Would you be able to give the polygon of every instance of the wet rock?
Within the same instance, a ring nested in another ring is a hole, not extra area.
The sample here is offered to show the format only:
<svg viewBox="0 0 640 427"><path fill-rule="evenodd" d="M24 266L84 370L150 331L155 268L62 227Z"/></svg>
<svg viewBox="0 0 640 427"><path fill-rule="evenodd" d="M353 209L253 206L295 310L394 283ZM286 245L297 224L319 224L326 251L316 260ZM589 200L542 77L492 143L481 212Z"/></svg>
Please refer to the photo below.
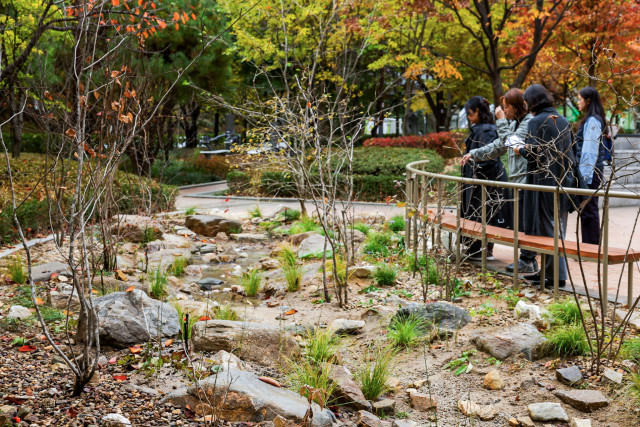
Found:
<svg viewBox="0 0 640 427"><path fill-rule="evenodd" d="M363 320L357 320L345 319L339 318L341 319L336 319L332 322L331 327L335 334L340 335L350 335L359 334L367 323Z"/></svg>
<svg viewBox="0 0 640 427"><path fill-rule="evenodd" d="M362 427L385 427L390 424L384 422L377 417L373 414L369 412L361 409L358 413L357 426Z"/></svg>
<svg viewBox="0 0 640 427"><path fill-rule="evenodd" d="M357 278L369 278L373 276L373 272L375 271L376 267L377 266L369 265L363 265L359 266L356 266L350 269L351 273L349 274Z"/></svg>
<svg viewBox="0 0 640 427"><path fill-rule="evenodd" d="M266 364L273 363L279 360L282 356L290 358L298 352L298 344L291 334L275 326L265 324L249 322L224 320L208 320L194 323L192 334L192 344L194 351L201 351L216 352L223 350L237 354L241 359Z"/></svg>
<svg viewBox="0 0 640 427"><path fill-rule="evenodd" d="M565 423L569 421L567 414L559 403L551 402L542 402L540 403L535 403L528 405L529 416L533 421L550 422L556 421L565 422Z"/></svg>
<svg viewBox="0 0 640 427"><path fill-rule="evenodd" d="M195 386L180 389L166 396L161 403L168 402L178 406L196 408L205 399L210 402L221 402L218 409L220 418L230 422L255 422L272 421L278 416L297 423L301 423L309 407L308 401L297 393L284 388L279 388L262 381L255 374L248 372L231 370L218 373L210 376L201 381ZM311 406L313 417L310 421L311 426L320 427L331 426L336 419L329 409L321 409L315 402Z"/></svg>
<svg viewBox="0 0 640 427"><path fill-rule="evenodd" d="M48 281L52 274L68 273L71 274L71 271L68 264L60 262L53 262L34 266L32 269L31 276L34 282L39 282Z"/></svg>
<svg viewBox="0 0 640 427"><path fill-rule="evenodd" d="M616 371L609 368L605 368L603 374L603 379L605 383L609 382L610 383L620 384L622 383L623 375L622 373Z"/></svg>
<svg viewBox="0 0 640 427"><path fill-rule="evenodd" d="M511 356L522 354L529 360L536 360L544 356L544 345L547 340L533 325L527 323L523 323L507 327L498 327L476 332L471 336L471 341L478 349L487 353L499 360L503 360Z"/></svg>
<svg viewBox="0 0 640 427"><path fill-rule="evenodd" d="M201 290L206 291L210 291L214 289L218 289L222 287L224 285L224 281L220 279L216 278L205 278L196 282L196 283L200 288Z"/></svg>
<svg viewBox="0 0 640 427"><path fill-rule="evenodd" d="M152 299L141 290L135 289L130 292L117 292L93 299L93 303L99 320L98 324L101 343L119 348L123 348L135 344L148 342L152 337L171 337L177 335L180 330L180 325L177 312L171 305ZM81 340L86 326L86 319L80 316L77 335Z"/></svg>
<svg viewBox="0 0 640 427"><path fill-rule="evenodd" d="M481 405L469 400L458 400L458 406L459 410L465 415L471 417L471 416L480 418L481 420L486 421L493 419L497 416L497 410L495 406L491 405Z"/></svg>
<svg viewBox="0 0 640 427"><path fill-rule="evenodd" d="M373 409L375 413L382 416L382 415L386 416L394 414L396 406L396 401L392 399L384 399L373 403Z"/></svg>
<svg viewBox="0 0 640 427"><path fill-rule="evenodd" d="M239 234L231 234L231 238L239 242L249 243L252 242L262 242L267 240L270 238L266 234L250 233L241 233Z"/></svg>
<svg viewBox="0 0 640 427"><path fill-rule="evenodd" d="M566 367L568 368L556 369L556 378L562 383L571 386L575 385L579 383L583 380L582 374L580 370L577 366Z"/></svg>
<svg viewBox="0 0 640 427"><path fill-rule="evenodd" d="M367 411L372 411L372 406L371 405L364 396L360 388L354 380L351 372L346 367L337 365L331 365L329 376L336 384L336 389L335 393L338 397L339 401L358 410L363 409Z"/></svg>
<svg viewBox="0 0 640 427"><path fill-rule="evenodd" d="M314 256L321 256L324 248L325 242L325 237L318 234L312 234L301 242L298 249L298 257L302 258ZM330 251L330 247L327 243L327 251Z"/></svg>
<svg viewBox="0 0 640 427"><path fill-rule="evenodd" d="M29 308L19 305L14 305L10 307L10 308L6 316L8 318L16 319L20 320L24 320L32 316L32 313Z"/></svg>
<svg viewBox="0 0 640 427"><path fill-rule="evenodd" d="M554 395L565 403L583 412L592 412L598 409L609 405L609 401L601 392L594 390L569 390L567 391L555 391Z"/></svg>
<svg viewBox="0 0 640 427"><path fill-rule="evenodd" d="M504 388L504 384L502 380L498 371L497 370L493 370L486 374L483 380L483 388L490 390L500 390Z"/></svg>
<svg viewBox="0 0 640 427"><path fill-rule="evenodd" d="M131 422L125 417L119 414L115 413L111 413L106 415L102 417L102 427L127 427L132 426Z"/></svg>
<svg viewBox="0 0 640 427"><path fill-rule="evenodd" d="M437 408L437 401L428 394L422 393L415 391L409 391L409 397L410 405L415 408L421 411L429 411Z"/></svg>
<svg viewBox="0 0 640 427"><path fill-rule="evenodd" d="M411 303L397 311L396 317L405 318L409 316L415 316L424 320L435 329L444 330L455 330L460 329L470 322L472 319L469 313L465 310L452 304L445 302L440 301L425 304Z"/></svg>
<svg viewBox="0 0 640 427"><path fill-rule="evenodd" d="M288 241L290 243L294 246L296 246L300 245L303 241L309 237L314 235L319 236L318 232L313 231L309 231L307 232L301 233L289 236ZM322 250L322 248L319 249Z"/></svg>
<svg viewBox="0 0 640 427"><path fill-rule="evenodd" d="M185 226L188 228L198 234L209 237L216 237L218 233L223 233L230 238L231 234L236 234L242 231L242 224L237 221L218 216L200 215L192 215L186 217Z"/></svg>

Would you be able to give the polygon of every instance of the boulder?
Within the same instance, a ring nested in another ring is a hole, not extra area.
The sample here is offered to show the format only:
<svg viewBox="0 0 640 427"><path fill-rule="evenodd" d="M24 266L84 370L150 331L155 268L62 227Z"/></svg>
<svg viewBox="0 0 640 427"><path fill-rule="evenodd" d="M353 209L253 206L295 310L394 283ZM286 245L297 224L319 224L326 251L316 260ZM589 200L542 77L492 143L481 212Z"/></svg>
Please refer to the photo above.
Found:
<svg viewBox="0 0 640 427"><path fill-rule="evenodd" d="M32 267L31 276L34 282L39 282L48 281L52 274L68 273L71 274L71 270L67 263L57 262L48 263L39 265Z"/></svg>
<svg viewBox="0 0 640 427"><path fill-rule="evenodd" d="M196 278L201 276L203 272L202 266L198 265L187 265L184 270L184 274L187 276L191 276Z"/></svg>
<svg viewBox="0 0 640 427"><path fill-rule="evenodd" d="M29 308L19 305L14 305L10 307L10 308L6 316L8 318L21 320L25 320L33 315Z"/></svg>
<svg viewBox="0 0 640 427"><path fill-rule="evenodd" d="M536 360L544 356L544 346L547 340L533 325L526 323L505 327L492 328L476 332L471 336L471 341L478 349L487 353L499 360L503 360L513 355L522 354L530 361Z"/></svg>
<svg viewBox="0 0 640 427"><path fill-rule="evenodd" d="M350 271L350 276L358 278L369 278L373 276L373 272L375 271L376 267L377 266L369 265L362 265L360 266L356 266L351 268Z"/></svg>
<svg viewBox="0 0 640 427"><path fill-rule="evenodd" d="M290 243L294 246L298 246L299 245L307 238L314 235L319 235L317 232L313 231L309 231L307 232L301 233L289 236L287 240Z"/></svg>
<svg viewBox="0 0 640 427"><path fill-rule="evenodd" d="M156 240L152 241L147 244L147 248L149 253L156 252L164 249L191 248L191 241L183 237L173 234L163 234L161 239Z"/></svg>
<svg viewBox="0 0 640 427"><path fill-rule="evenodd" d="M452 304L445 302L439 301L424 304L416 303L411 303L398 310L396 317L405 318L409 316L415 316L425 320L430 325L434 328L440 330L446 330L450 331L460 329L473 320L469 313L465 310Z"/></svg>
<svg viewBox="0 0 640 427"><path fill-rule="evenodd" d="M101 343L118 348L123 348L135 344L147 342L156 337L174 337L180 330L180 324L177 312L171 305L152 299L143 291L136 289L130 292L117 292L93 299L93 303L98 317L99 334ZM79 320L77 338L82 339L84 330L86 326L86 319L81 316Z"/></svg>
<svg viewBox="0 0 640 427"><path fill-rule="evenodd" d="M172 248L170 249L161 249L157 251L148 254L148 269L152 270L157 268L161 268L165 269L169 267L173 263L176 258L182 257L189 261L192 256L191 252L189 248Z"/></svg>
<svg viewBox="0 0 640 427"><path fill-rule="evenodd" d="M214 289L220 289L224 285L224 281L220 279L214 278L204 278L196 282L200 289L204 291L210 291Z"/></svg>
<svg viewBox="0 0 640 427"><path fill-rule="evenodd" d="M317 234L312 234L301 242L298 249L298 257L301 258L317 256L322 256L322 251L324 250L325 238L324 236ZM327 244L327 252L330 251L330 245Z"/></svg>
<svg viewBox="0 0 640 427"><path fill-rule="evenodd" d="M360 230L355 229L351 230L350 229L347 233L349 236L349 240L353 242L354 243L361 243L365 241L366 239L366 235L362 232Z"/></svg>
<svg viewBox="0 0 640 427"><path fill-rule="evenodd" d="M601 392L594 390L571 390L565 391L557 390L553 394L562 401L580 411L588 413L609 405L609 401Z"/></svg>
<svg viewBox="0 0 640 427"><path fill-rule="evenodd" d="M348 335L359 334L364 327L366 323L364 320L356 320L344 319L340 318L333 321L331 325L331 330L333 330L335 334L340 335Z"/></svg>
<svg viewBox="0 0 640 427"><path fill-rule="evenodd" d="M183 313L189 313L190 316L194 316L198 318L206 315L213 318L213 310L216 306L210 303L208 305L205 301L183 300L176 300L175 304L180 307Z"/></svg>
<svg viewBox="0 0 640 427"><path fill-rule="evenodd" d="M115 225L112 228L112 233L119 235L126 241L135 243L139 243L144 241L146 237L146 230L153 230L155 235L161 235L163 227L161 223L155 219L148 216L138 215L119 215L114 218Z"/></svg>
<svg viewBox="0 0 640 427"><path fill-rule="evenodd" d="M623 373L618 372L609 368L605 368L603 374L603 379L605 383L609 383L620 384L622 383L623 375Z"/></svg>
<svg viewBox="0 0 640 427"><path fill-rule="evenodd" d="M634 311L629 317L628 322L629 326L637 331L640 331L640 312ZM628 311L621 310L616 308L615 315L617 321L622 322L628 314Z"/></svg>
<svg viewBox="0 0 640 427"><path fill-rule="evenodd" d="M228 422L255 422L272 421L278 416L301 424L310 405L307 400L294 391L276 387L260 380L255 374L245 371L229 370L212 375L201 381L197 385L177 390L169 394L163 399L162 403L170 402L174 405L182 407L190 406L199 415L216 415ZM311 406L313 417L310 421L309 425L317 427L329 427L335 422L335 418L331 411L321 408L314 402ZM214 408L203 402L218 402L219 407Z"/></svg>
<svg viewBox="0 0 640 427"><path fill-rule="evenodd" d="M237 221L218 216L206 215L191 215L186 217L185 226L196 233L208 237L216 237L218 233L224 233L227 237L231 237L231 234L236 234L242 232L242 224Z"/></svg>
<svg viewBox="0 0 640 427"><path fill-rule="evenodd" d="M365 398L360 388L354 380L351 372L346 367L337 365L331 365L329 373L329 377L336 385L335 395L338 397L339 402L352 407L357 410L361 410L372 411L372 404Z"/></svg>
<svg viewBox="0 0 640 427"><path fill-rule="evenodd" d="M584 379L580 370L577 366L572 366L567 368L557 369L556 372L556 376L557 380L564 384L571 386L575 385L579 383Z"/></svg>
<svg viewBox="0 0 640 427"><path fill-rule="evenodd" d="M498 371L497 370L493 370L486 374L483 380L483 388L490 390L500 390L504 388L504 384L502 380Z"/></svg>
<svg viewBox="0 0 640 427"><path fill-rule="evenodd" d="M417 409L421 411L429 411L437 408L437 401L431 395L424 393L417 392L412 390L409 395L410 406Z"/></svg>
<svg viewBox="0 0 640 427"><path fill-rule="evenodd" d="M469 400L458 400L458 406L459 410L465 415L471 417L471 416L480 418L481 420L486 421L493 419L497 416L497 408L492 405L481 405Z"/></svg>
<svg viewBox="0 0 640 427"><path fill-rule="evenodd" d="M547 422L559 421L566 423L569 421L567 414L559 403L551 402L542 402L540 403L535 403L528 405L528 410L530 418L534 421Z"/></svg>
<svg viewBox="0 0 640 427"><path fill-rule="evenodd" d="M192 346L195 351L217 352L223 350L236 354L242 359L265 364L274 363L282 356L290 358L298 352L298 344L291 334L275 326L265 324L249 322L224 320L210 320L195 323L192 332Z"/></svg>

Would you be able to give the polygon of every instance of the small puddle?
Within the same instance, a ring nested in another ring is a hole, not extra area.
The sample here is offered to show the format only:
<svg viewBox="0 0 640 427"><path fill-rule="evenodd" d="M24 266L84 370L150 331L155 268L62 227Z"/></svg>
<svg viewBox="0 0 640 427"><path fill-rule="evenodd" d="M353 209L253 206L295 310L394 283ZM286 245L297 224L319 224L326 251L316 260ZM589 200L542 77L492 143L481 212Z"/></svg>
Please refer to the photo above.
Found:
<svg viewBox="0 0 640 427"><path fill-rule="evenodd" d="M241 272L245 272L258 265L258 261L268 255L270 251L251 248L247 248L239 252L245 252L248 256L244 258L237 258L234 262L228 263L209 263L203 260L201 255L194 255L192 259L192 264L203 266L202 274L202 278L214 278L223 280L225 282L225 286L229 286L238 283L239 276L231 275L236 265L238 265L242 268Z"/></svg>

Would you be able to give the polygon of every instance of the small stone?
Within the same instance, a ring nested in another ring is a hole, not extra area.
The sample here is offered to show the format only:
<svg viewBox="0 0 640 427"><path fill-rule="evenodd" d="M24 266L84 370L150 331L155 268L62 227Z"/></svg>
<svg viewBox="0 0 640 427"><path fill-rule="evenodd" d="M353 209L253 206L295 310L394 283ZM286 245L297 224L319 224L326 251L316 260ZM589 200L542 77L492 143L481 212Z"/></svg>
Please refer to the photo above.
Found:
<svg viewBox="0 0 640 427"><path fill-rule="evenodd" d="M386 424L373 414L369 412L361 409L358 413L358 417L357 424L360 427L384 427Z"/></svg>
<svg viewBox="0 0 640 427"><path fill-rule="evenodd" d="M624 367L629 371L633 373L638 373L640 369L638 364L630 360L623 360L621 364Z"/></svg>
<svg viewBox="0 0 640 427"><path fill-rule="evenodd" d="M224 283L225 282L220 279L214 278L205 278L196 282L199 286L201 290L206 291L211 291L212 289L221 287Z"/></svg>
<svg viewBox="0 0 640 427"><path fill-rule="evenodd" d="M508 426L511 427L518 427L519 425L519 423L517 419L515 418L510 418L508 421Z"/></svg>
<svg viewBox="0 0 640 427"><path fill-rule="evenodd" d="M310 294L312 294L318 291L319 287L316 285L312 285L308 287L307 286L306 291Z"/></svg>
<svg viewBox="0 0 640 427"><path fill-rule="evenodd" d="M269 239L266 234L250 233L242 233L238 234L231 234L231 238L239 242L243 242L247 243L252 242L260 242L265 241Z"/></svg>
<svg viewBox="0 0 640 427"><path fill-rule="evenodd" d="M273 424L277 427L296 427L299 425L298 424L279 415L273 420Z"/></svg>
<svg viewBox="0 0 640 427"><path fill-rule="evenodd" d="M384 399L373 403L373 409L375 413L379 415L383 415L387 416L393 414L395 411L396 405L396 401L392 399Z"/></svg>
<svg viewBox="0 0 640 427"><path fill-rule="evenodd" d="M528 405L529 416L534 421L542 421L540 422L555 421L568 422L569 419L565 411L559 403L551 402L542 402Z"/></svg>
<svg viewBox="0 0 640 427"><path fill-rule="evenodd" d="M528 416L522 416L517 418L518 425L524 427L535 427L535 425L531 418Z"/></svg>
<svg viewBox="0 0 640 427"><path fill-rule="evenodd" d="M366 323L365 321L361 320L339 319L335 319L332 323L331 328L335 334L340 335L346 335L359 334Z"/></svg>
<svg viewBox="0 0 640 427"><path fill-rule="evenodd" d="M7 318L11 318L20 320L24 320L32 316L32 314L29 308L19 305L14 305L10 307L9 311L6 316Z"/></svg>
<svg viewBox="0 0 640 427"><path fill-rule="evenodd" d="M102 419L103 425L105 427L128 427L132 426L131 422L125 417L119 414L115 413L105 415Z"/></svg>
<svg viewBox="0 0 640 427"><path fill-rule="evenodd" d="M425 384L429 381L429 378L423 378L425 379L418 380L413 383L412 382L412 386L416 389L419 389Z"/></svg>
<svg viewBox="0 0 640 427"><path fill-rule="evenodd" d="M601 392L594 390L570 390L566 391L557 391L553 394L565 403L583 412L592 412L600 408L608 406L609 402L605 396Z"/></svg>
<svg viewBox="0 0 640 427"><path fill-rule="evenodd" d="M572 418L570 423L570 427L590 427L592 426L591 421L590 419L586 419Z"/></svg>
<svg viewBox="0 0 640 427"><path fill-rule="evenodd" d="M497 416L497 409L492 405L481 405L469 400L458 400L458 407L463 414L470 417L472 416L477 417L484 421L491 420Z"/></svg>
<svg viewBox="0 0 640 427"><path fill-rule="evenodd" d="M410 420L404 419L405 420L397 419L393 421L392 427L418 427L419 425L415 422Z"/></svg>
<svg viewBox="0 0 640 427"><path fill-rule="evenodd" d="M373 276L373 272L375 271L376 267L377 266L369 265L364 265L360 266L356 266L351 269L350 274L357 278L369 278Z"/></svg>
<svg viewBox="0 0 640 427"><path fill-rule="evenodd" d="M609 368L605 368L604 371L603 376L603 380L605 383L608 382L612 383L621 384L623 378L623 374L613 370Z"/></svg>
<svg viewBox="0 0 640 427"><path fill-rule="evenodd" d="M361 410L371 411L372 409L371 403L365 398L360 388L353 378L353 375L346 367L338 365L331 365L329 373L329 377L336 385L335 395L338 396L339 401L358 410L363 409Z"/></svg>
<svg viewBox="0 0 640 427"><path fill-rule="evenodd" d="M579 383L583 380L582 374L580 370L577 366L566 367L568 368L556 369L556 378L562 383L567 385L572 386Z"/></svg>
<svg viewBox="0 0 640 427"><path fill-rule="evenodd" d="M504 388L504 384L497 370L492 370L484 376L483 385L484 388L490 390L500 390Z"/></svg>
<svg viewBox="0 0 640 427"><path fill-rule="evenodd" d="M410 392L409 395L410 401L410 405L415 408L422 411L428 411L437 408L437 401L427 394L418 392Z"/></svg>
<svg viewBox="0 0 640 427"><path fill-rule="evenodd" d="M401 386L401 382L399 378L393 377L392 377L388 379L386 384L389 389L395 391L399 390Z"/></svg>
<svg viewBox="0 0 640 427"><path fill-rule="evenodd" d="M101 355L98 360L98 365L100 365L102 367L106 367L108 363L108 360L106 356L102 355Z"/></svg>
<svg viewBox="0 0 640 427"><path fill-rule="evenodd" d="M205 254L212 253L217 251L217 249L216 245L208 244L205 245L200 247L199 250L201 254Z"/></svg>

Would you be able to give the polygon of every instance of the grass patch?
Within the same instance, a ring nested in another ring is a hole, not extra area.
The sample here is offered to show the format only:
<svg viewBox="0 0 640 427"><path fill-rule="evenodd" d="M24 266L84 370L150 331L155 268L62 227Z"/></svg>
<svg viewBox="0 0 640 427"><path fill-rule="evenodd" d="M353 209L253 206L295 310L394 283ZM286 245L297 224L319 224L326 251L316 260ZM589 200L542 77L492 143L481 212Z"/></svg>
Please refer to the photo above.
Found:
<svg viewBox="0 0 640 427"><path fill-rule="evenodd" d="M379 349L371 353L366 353L360 363L360 368L356 373L356 377L359 383L364 396L369 400L375 400L388 390L388 382L391 377L394 365L395 350L389 347Z"/></svg>
<svg viewBox="0 0 640 427"><path fill-rule="evenodd" d="M346 271L347 269L346 260L342 257L338 255L334 258L336 259L336 263L335 267L337 276L337 281L343 285L346 281ZM329 259L325 264L327 273L329 278L333 278L333 259ZM321 267L319 271L323 271Z"/></svg>
<svg viewBox="0 0 640 427"><path fill-rule="evenodd" d="M260 272L256 269L252 269L252 270L242 275L240 282L244 289L247 296L251 297L255 297L259 290L261 282L262 277Z"/></svg>
<svg viewBox="0 0 640 427"><path fill-rule="evenodd" d="M293 268L297 266L298 262L296 251L290 244L285 243L280 246L281 249L278 255L278 259L282 268L284 269L289 268Z"/></svg>
<svg viewBox="0 0 640 427"><path fill-rule="evenodd" d="M358 230L364 234L367 237L371 229L371 226L368 225L361 222L360 222L353 224L353 229Z"/></svg>
<svg viewBox="0 0 640 427"><path fill-rule="evenodd" d="M412 316L400 317L394 317L390 324L387 336L393 343L395 347L408 348L413 346L419 343L424 333L428 326L427 322L423 319L419 317L411 315Z"/></svg>
<svg viewBox="0 0 640 427"><path fill-rule="evenodd" d="M371 233L365 241L365 245L363 249L364 253L374 256L385 257L389 256L390 250L391 245L392 247L392 240L390 235L385 233Z"/></svg>
<svg viewBox="0 0 640 427"><path fill-rule="evenodd" d="M331 368L330 363L316 364L304 359L289 362L287 364L290 372L288 377L293 389L308 400L309 398L322 407L324 407L330 403L330 398L336 389L336 385L329 377Z"/></svg>
<svg viewBox="0 0 640 427"><path fill-rule="evenodd" d="M555 323L569 325L581 324L581 310L580 308L573 299L568 297L567 299L550 304L547 308Z"/></svg>
<svg viewBox="0 0 640 427"><path fill-rule="evenodd" d="M51 307L41 307L40 310L43 320L48 323L64 319L66 317L65 316L62 312L55 309Z"/></svg>
<svg viewBox="0 0 640 427"><path fill-rule="evenodd" d="M196 208L194 207L190 207L185 210L185 215L188 216L196 214Z"/></svg>
<svg viewBox="0 0 640 427"><path fill-rule="evenodd" d="M547 333L546 336L548 340L547 345L550 352L554 355L562 357L586 355L589 351L589 345L584 331L581 325L566 325L554 329Z"/></svg>
<svg viewBox="0 0 640 427"><path fill-rule="evenodd" d="M308 332L306 336L307 347L306 348L306 358L310 361L317 363L321 363L326 362L330 363L335 361L335 354L339 343L339 339L331 329L325 329L315 328L312 332Z"/></svg>
<svg viewBox="0 0 640 427"><path fill-rule="evenodd" d="M637 337L624 342L621 348L620 355L623 359L628 359L636 363L640 363L640 337Z"/></svg>
<svg viewBox="0 0 640 427"><path fill-rule="evenodd" d="M320 233L324 230L319 226L311 217L303 216L291 226L287 232L288 234L293 235L313 231Z"/></svg>
<svg viewBox="0 0 640 427"><path fill-rule="evenodd" d="M145 228L142 238L141 242L140 242L143 246L153 241L160 239L162 236L162 232L155 228L151 227L149 228Z"/></svg>
<svg viewBox="0 0 640 427"><path fill-rule="evenodd" d="M301 217L301 213L299 210L293 209L285 208L281 214L285 222L292 221L298 221Z"/></svg>
<svg viewBox="0 0 640 427"><path fill-rule="evenodd" d="M15 256L11 261L8 267L10 276L12 281L20 285L24 285L27 280L27 275L24 269L23 263L21 257Z"/></svg>
<svg viewBox="0 0 640 427"><path fill-rule="evenodd" d="M178 314L178 318L180 319L180 332L177 337L184 340L190 339L190 335L192 330L193 325L198 321L197 317L193 315L189 315L188 324L186 331L185 330L185 323L187 319L186 316L187 313L183 310L178 301L173 301L172 305L176 310Z"/></svg>
<svg viewBox="0 0 640 427"><path fill-rule="evenodd" d="M405 230L405 222L404 217L400 215L395 215L397 216L392 217L387 223L388 228L392 231L396 233L400 232Z"/></svg>
<svg viewBox="0 0 640 427"><path fill-rule="evenodd" d="M174 259L173 263L171 265L168 270L169 273L175 276L181 276L184 272L184 271L188 264L188 260L184 257L181 256Z"/></svg>
<svg viewBox="0 0 640 427"><path fill-rule="evenodd" d="M301 267L297 266L293 267L288 267L283 269L284 276L286 283L287 290L290 292L294 292L300 289L303 277L303 273Z"/></svg>
<svg viewBox="0 0 640 427"><path fill-rule="evenodd" d="M262 218L263 216L260 206L256 204L256 206L248 211L249 216L252 218Z"/></svg>
<svg viewBox="0 0 640 427"><path fill-rule="evenodd" d="M214 310L215 314L215 319L220 320L229 320L236 321L239 317L236 311L232 309L230 305L223 305L218 307Z"/></svg>
<svg viewBox="0 0 640 427"><path fill-rule="evenodd" d="M396 283L397 276L397 272L395 268L391 265L383 264L379 264L373 272L373 278L377 285L382 286L390 286Z"/></svg>
<svg viewBox="0 0 640 427"><path fill-rule="evenodd" d="M163 272L160 266L152 273L150 280L149 295L158 300L161 300L168 296L167 286L168 282L167 273Z"/></svg>

